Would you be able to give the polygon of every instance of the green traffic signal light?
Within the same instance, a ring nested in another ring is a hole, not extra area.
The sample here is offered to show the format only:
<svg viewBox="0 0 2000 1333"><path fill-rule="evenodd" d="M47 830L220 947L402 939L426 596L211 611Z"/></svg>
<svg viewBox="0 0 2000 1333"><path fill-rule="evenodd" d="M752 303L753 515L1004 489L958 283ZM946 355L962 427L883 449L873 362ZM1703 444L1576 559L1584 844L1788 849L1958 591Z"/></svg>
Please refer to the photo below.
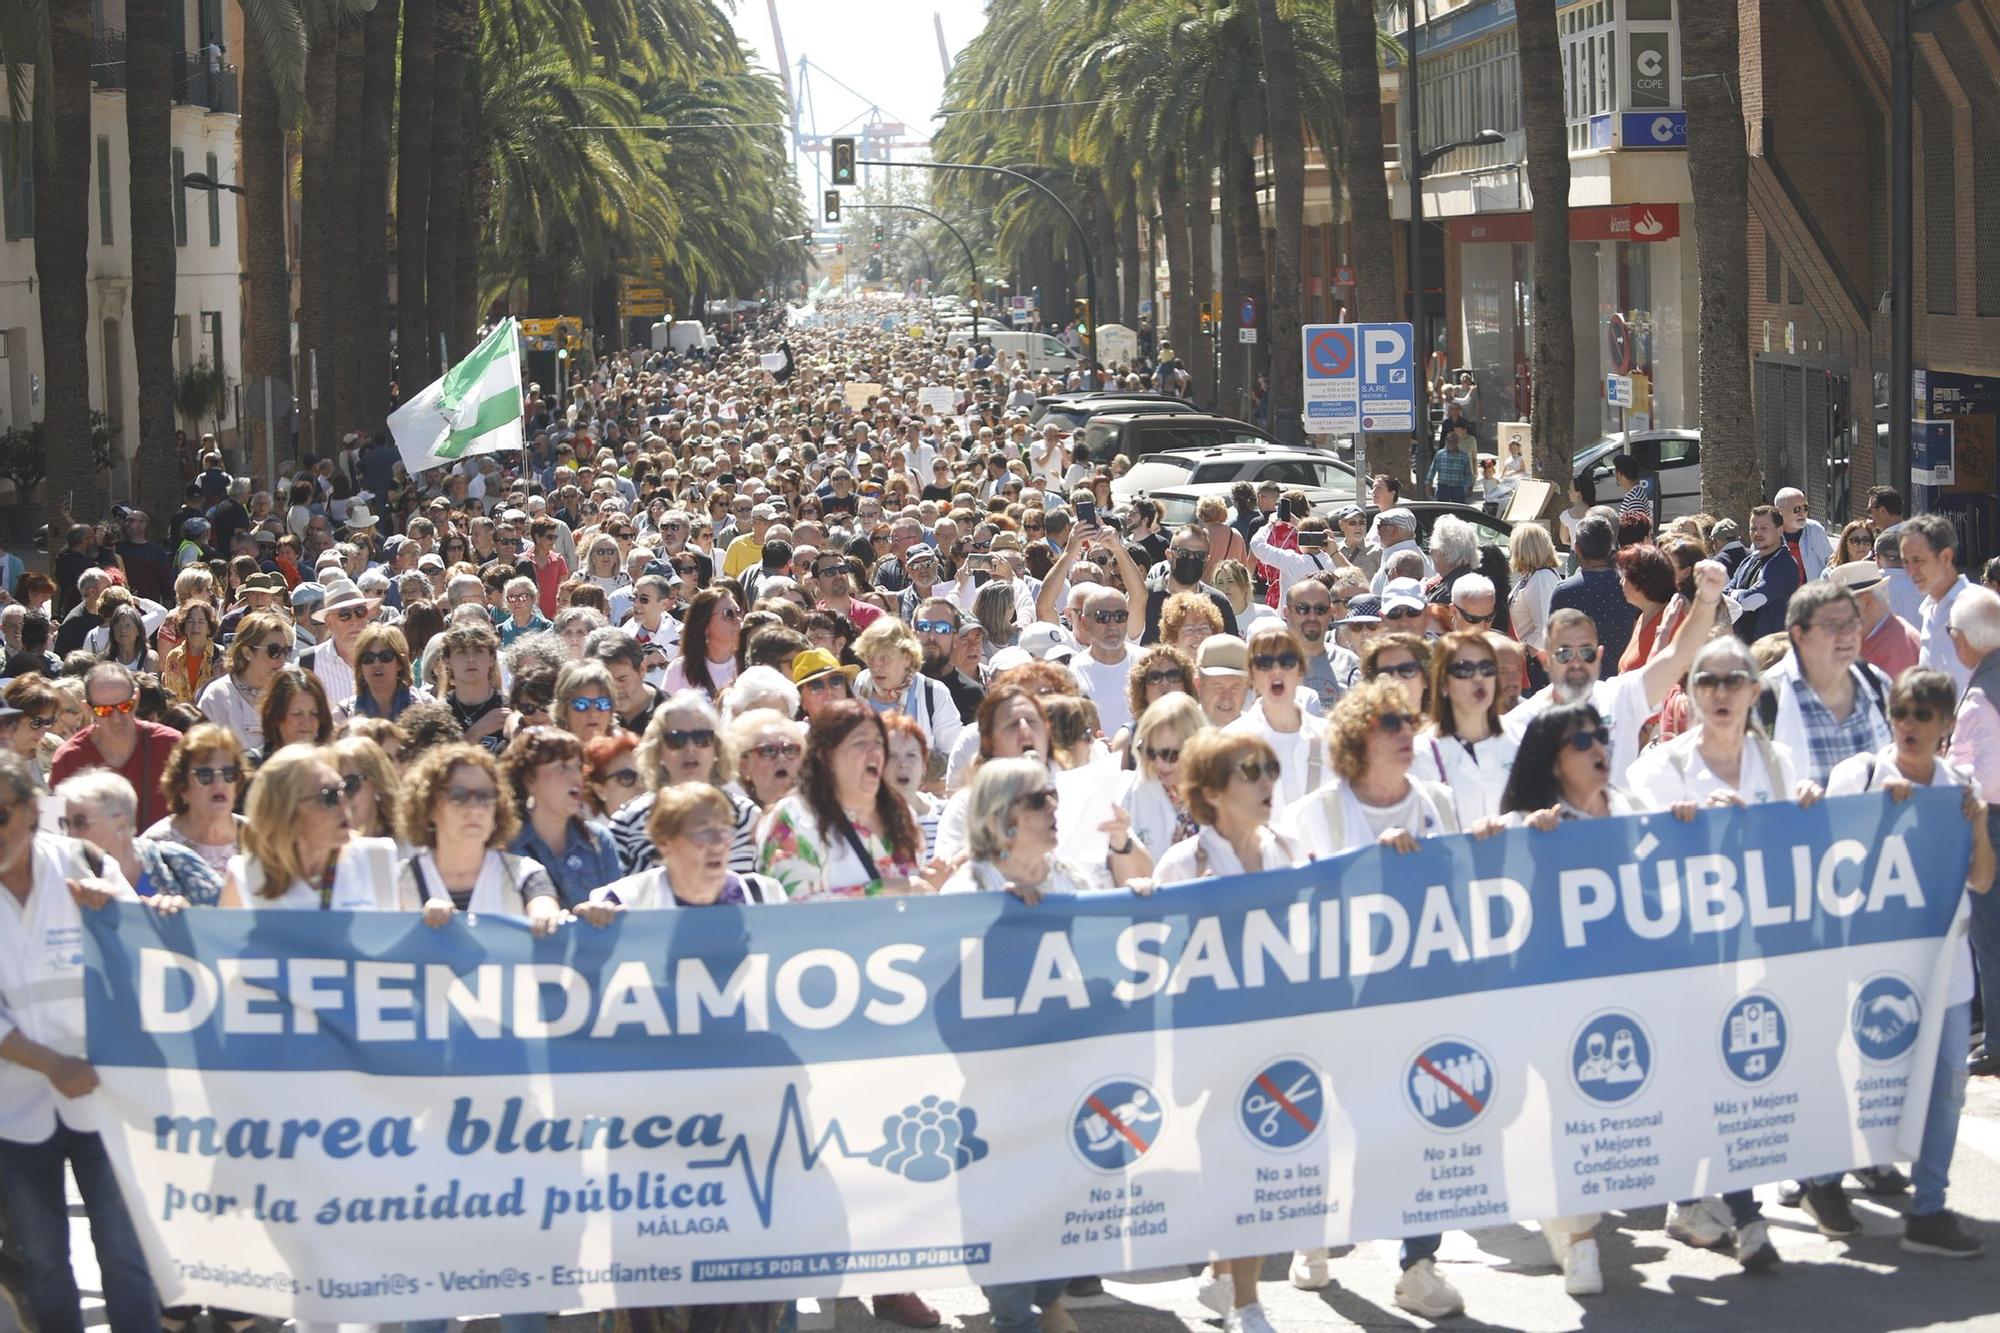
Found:
<svg viewBox="0 0 2000 1333"><path fill-rule="evenodd" d="M836 223L840 221L841 204L840 193L836 190L829 190L824 193L823 204L824 220L829 223Z"/></svg>
<svg viewBox="0 0 2000 1333"><path fill-rule="evenodd" d="M855 168L856 164L855 139L851 137L837 137L832 140L832 179L836 185L853 185L856 180Z"/></svg>

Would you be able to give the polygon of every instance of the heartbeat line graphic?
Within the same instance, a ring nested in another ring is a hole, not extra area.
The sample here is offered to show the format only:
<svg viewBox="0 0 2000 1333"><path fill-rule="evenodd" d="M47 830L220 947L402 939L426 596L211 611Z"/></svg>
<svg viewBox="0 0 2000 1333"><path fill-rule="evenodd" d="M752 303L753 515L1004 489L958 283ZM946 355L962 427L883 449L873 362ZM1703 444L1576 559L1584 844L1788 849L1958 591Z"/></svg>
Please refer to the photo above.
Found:
<svg viewBox="0 0 2000 1333"><path fill-rule="evenodd" d="M855 1158L868 1156L849 1147L838 1121L831 1122L818 1140L813 1142L796 1084L788 1084L780 1109L778 1121L761 1173L754 1161L748 1135L739 1133L721 1158L689 1162L690 1169L710 1169L740 1166L763 1226L771 1226L775 1176L789 1135L796 1131L801 1168L812 1171L831 1145L836 1145L842 1157Z"/></svg>

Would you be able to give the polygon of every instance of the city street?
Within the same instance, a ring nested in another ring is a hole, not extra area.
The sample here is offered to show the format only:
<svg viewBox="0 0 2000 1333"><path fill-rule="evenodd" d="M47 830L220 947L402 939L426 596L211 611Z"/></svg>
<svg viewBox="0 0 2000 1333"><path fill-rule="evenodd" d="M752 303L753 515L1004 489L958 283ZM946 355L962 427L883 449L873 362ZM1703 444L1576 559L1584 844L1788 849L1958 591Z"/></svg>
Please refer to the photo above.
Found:
<svg viewBox="0 0 2000 1333"><path fill-rule="evenodd" d="M1727 1256L1695 1251L1664 1236L1665 1208L1614 1217L1600 1228L1608 1290L1585 1304L1566 1296L1541 1236L1529 1225L1446 1234L1439 1267L1464 1294L1468 1312L1449 1326L1547 1331L1582 1329L1662 1333L1801 1328L1801 1292L1839 1333L1927 1327L2000 1328L2000 1093L2000 1078L1971 1082L1953 1171L1952 1202L1989 1246L1983 1258L1959 1262L1905 1254L1897 1246L1903 1202L1853 1197L1867 1234L1853 1242L1830 1241L1818 1235L1802 1212L1775 1205L1775 1188L1760 1190L1784 1264L1776 1272L1745 1276ZM1377 1241L1335 1255L1333 1285L1319 1293L1297 1291L1285 1279L1285 1261L1275 1258L1266 1266L1265 1305L1278 1333L1309 1333L1348 1328L1411 1328L1427 1323L1396 1308L1394 1246ZM1157 1269L1106 1277L1104 1296L1067 1302L1081 1333L1216 1333L1221 1323L1196 1301L1191 1274ZM986 1303L977 1288L926 1290L948 1328L987 1329ZM74 1207L73 1238L89 1327L105 1327L86 1227ZM831 1325L839 1333L886 1333L898 1327L872 1318L862 1301L839 1301ZM553 1322L556 1333L589 1333L597 1327L595 1315L574 1314ZM826 1329L825 1316L805 1313L801 1330ZM497 1322L475 1320L471 1333L493 1333Z"/></svg>

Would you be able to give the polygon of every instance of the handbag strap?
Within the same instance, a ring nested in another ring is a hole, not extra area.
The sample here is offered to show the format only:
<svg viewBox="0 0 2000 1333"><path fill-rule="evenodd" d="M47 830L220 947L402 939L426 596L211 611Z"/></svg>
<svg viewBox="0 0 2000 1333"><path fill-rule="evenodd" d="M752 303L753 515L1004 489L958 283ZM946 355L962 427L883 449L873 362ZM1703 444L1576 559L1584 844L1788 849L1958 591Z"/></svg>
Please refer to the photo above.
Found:
<svg viewBox="0 0 2000 1333"><path fill-rule="evenodd" d="M840 821L841 830L850 847L864 866L870 883L882 879L878 866L850 821L843 817Z"/></svg>

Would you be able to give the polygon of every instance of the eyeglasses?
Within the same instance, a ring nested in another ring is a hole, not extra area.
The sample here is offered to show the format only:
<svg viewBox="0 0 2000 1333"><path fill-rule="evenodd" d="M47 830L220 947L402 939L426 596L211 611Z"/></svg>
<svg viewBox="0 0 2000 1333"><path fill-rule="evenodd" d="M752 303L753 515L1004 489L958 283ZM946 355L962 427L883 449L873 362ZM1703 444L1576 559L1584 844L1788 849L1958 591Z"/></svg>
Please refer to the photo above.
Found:
<svg viewBox="0 0 2000 1333"><path fill-rule="evenodd" d="M1232 771L1233 775L1253 783L1263 779L1278 780L1282 774L1282 767L1276 759L1247 759L1240 762Z"/></svg>
<svg viewBox="0 0 2000 1333"><path fill-rule="evenodd" d="M712 747L716 741L716 732L712 729L699 729L681 730L677 729L662 732L662 739L667 749L677 751L691 747Z"/></svg>
<svg viewBox="0 0 2000 1333"><path fill-rule="evenodd" d="M1553 657L1556 662L1566 664L1576 660L1588 665L1597 663L1600 653L1600 646L1592 644L1579 647L1561 646L1554 650Z"/></svg>
<svg viewBox="0 0 2000 1333"><path fill-rule="evenodd" d="M1457 614L1469 623L1483 625L1492 622L1496 614L1492 612L1481 614L1475 614L1467 611L1460 607L1453 607Z"/></svg>
<svg viewBox="0 0 2000 1333"><path fill-rule="evenodd" d="M99 718L107 718L115 713L130 715L136 707L136 697L129 697L124 700L114 704L90 704L91 711Z"/></svg>
<svg viewBox="0 0 2000 1333"><path fill-rule="evenodd" d="M1317 617L1330 615L1333 605L1329 602L1308 602L1306 603L1293 603L1292 610L1301 617Z"/></svg>
<svg viewBox="0 0 2000 1333"><path fill-rule="evenodd" d="M1425 614L1422 609L1405 607L1392 610L1384 610L1382 617L1385 621L1394 621L1420 618Z"/></svg>
<svg viewBox="0 0 2000 1333"><path fill-rule="evenodd" d="M366 650L358 655L357 663L362 666L382 665L396 663L399 659L397 653L393 649Z"/></svg>
<svg viewBox="0 0 2000 1333"><path fill-rule="evenodd" d="M687 562L673 562L670 567L675 574L683 576L697 574L699 566L695 563L690 561Z"/></svg>
<svg viewBox="0 0 2000 1333"><path fill-rule="evenodd" d="M1157 762L1166 763L1177 763L1182 752L1180 747L1146 747L1145 752L1147 756Z"/></svg>
<svg viewBox="0 0 2000 1333"><path fill-rule="evenodd" d="M276 641L270 641L257 646L251 649L252 652L262 652L265 656L274 661L279 660L286 656L288 651L286 645Z"/></svg>
<svg viewBox="0 0 2000 1333"><path fill-rule="evenodd" d="M1372 679L1381 679L1391 676L1402 679L1414 679L1422 676L1422 666L1413 660L1394 664L1379 664L1372 674Z"/></svg>
<svg viewBox="0 0 2000 1333"><path fill-rule="evenodd" d="M578 714L584 714L593 711L607 713L612 711L615 702L609 697L596 696L573 698L570 704L571 712Z"/></svg>
<svg viewBox="0 0 2000 1333"><path fill-rule="evenodd" d="M1303 668L1303 659L1296 653L1288 651L1282 653L1254 655L1251 659L1251 665L1258 670L1284 669L1289 670Z"/></svg>
<svg viewBox="0 0 2000 1333"><path fill-rule="evenodd" d="M1862 627L1861 622L1858 618L1845 618L1837 621L1821 621L1813 623L1810 628L1824 631L1832 637L1840 638L1859 633Z"/></svg>
<svg viewBox="0 0 2000 1333"><path fill-rule="evenodd" d="M1143 683L1149 686L1176 684L1182 683L1183 677L1178 669L1169 668L1150 671L1143 676Z"/></svg>
<svg viewBox="0 0 2000 1333"><path fill-rule="evenodd" d="M472 787L450 786L445 793L446 799L452 804L459 807L490 806L497 804L499 792L495 787Z"/></svg>
<svg viewBox="0 0 2000 1333"><path fill-rule="evenodd" d="M1446 668L1447 674L1456 679L1467 680L1476 677L1491 679L1497 677L1497 664L1489 659L1475 661L1460 660L1451 662Z"/></svg>
<svg viewBox="0 0 2000 1333"><path fill-rule="evenodd" d="M1746 686L1752 682L1752 676L1747 670L1738 669L1725 673L1719 673L1704 671L1694 673L1692 683L1695 689L1726 689L1732 691Z"/></svg>
<svg viewBox="0 0 2000 1333"><path fill-rule="evenodd" d="M599 780L608 783L612 783L628 790L635 788L640 781L640 775L635 768L627 768L603 774Z"/></svg>
<svg viewBox="0 0 2000 1333"><path fill-rule="evenodd" d="M1401 713L1385 713L1378 718L1378 727L1386 734L1395 735L1407 728L1413 732L1421 726L1422 720L1421 715Z"/></svg>
<svg viewBox="0 0 2000 1333"><path fill-rule="evenodd" d="M44 714L42 715L30 715L25 718L25 722L34 729L46 731L55 725L57 721L56 714Z"/></svg>
<svg viewBox="0 0 2000 1333"><path fill-rule="evenodd" d="M954 622L941 620L918 620L913 623L916 631L921 634L951 635L956 633L957 627Z"/></svg>
<svg viewBox="0 0 2000 1333"><path fill-rule="evenodd" d="M220 766L201 766L192 768L187 771L199 785L206 786L214 785L218 780L233 786L242 779L242 769L236 765Z"/></svg>
<svg viewBox="0 0 2000 1333"><path fill-rule="evenodd" d="M350 773L343 776L341 783L343 793L346 798L351 799L359 793L366 780L363 775L356 773Z"/></svg>
<svg viewBox="0 0 2000 1333"><path fill-rule="evenodd" d="M371 618L371 614L366 607L342 607L327 613L334 619L344 623L356 620L366 621Z"/></svg>
<svg viewBox="0 0 2000 1333"><path fill-rule="evenodd" d="M1936 714L1935 710L1927 706L1911 705L1897 705L1890 710L1891 719L1898 722L1913 720L1921 724L1928 724L1935 720Z"/></svg>
<svg viewBox="0 0 2000 1333"><path fill-rule="evenodd" d="M835 688L843 694L847 692L848 682L844 674L829 674L803 682L801 688L808 693L821 693Z"/></svg>
<svg viewBox="0 0 2000 1333"><path fill-rule="evenodd" d="M814 570L814 576L822 579L842 576L847 573L847 566L843 564L838 564L819 567Z"/></svg>
<svg viewBox="0 0 2000 1333"><path fill-rule="evenodd" d="M336 809L342 804L346 795L343 785L337 783L319 788L308 799L329 811Z"/></svg>
<svg viewBox="0 0 2000 1333"><path fill-rule="evenodd" d="M1090 613L1091 619L1101 625L1117 624L1122 625L1128 623L1130 616L1129 610L1102 610Z"/></svg>
<svg viewBox="0 0 2000 1333"><path fill-rule="evenodd" d="M799 757L803 751L802 745L792 742L771 742L750 747L749 753L767 761L775 762Z"/></svg>
<svg viewBox="0 0 2000 1333"><path fill-rule="evenodd" d="M1580 730L1569 735L1565 741L1570 748L1579 752L1586 752L1597 746L1601 746L1608 751L1612 743L1612 736L1610 730L1601 728Z"/></svg>

